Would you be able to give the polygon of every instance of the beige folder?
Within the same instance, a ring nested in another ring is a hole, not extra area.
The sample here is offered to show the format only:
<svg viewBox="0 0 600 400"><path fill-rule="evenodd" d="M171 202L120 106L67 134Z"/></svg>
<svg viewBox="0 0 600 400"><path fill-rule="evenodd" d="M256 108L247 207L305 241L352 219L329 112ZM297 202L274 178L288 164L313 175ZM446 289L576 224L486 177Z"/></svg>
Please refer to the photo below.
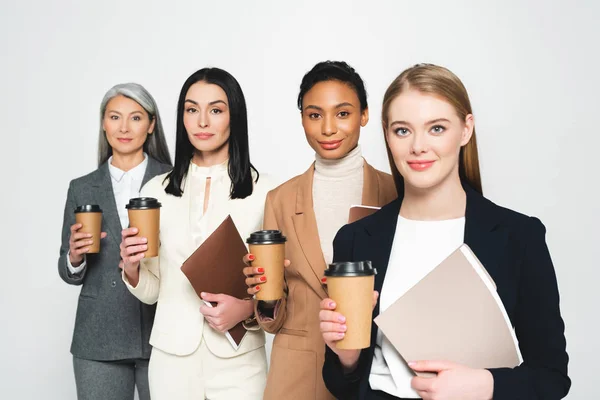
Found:
<svg viewBox="0 0 600 400"><path fill-rule="evenodd" d="M465 243L375 319L375 323L406 362L424 360L442 360L454 362L475 368L515 367L522 362L517 340L506 312L491 278L469 247Z"/></svg>

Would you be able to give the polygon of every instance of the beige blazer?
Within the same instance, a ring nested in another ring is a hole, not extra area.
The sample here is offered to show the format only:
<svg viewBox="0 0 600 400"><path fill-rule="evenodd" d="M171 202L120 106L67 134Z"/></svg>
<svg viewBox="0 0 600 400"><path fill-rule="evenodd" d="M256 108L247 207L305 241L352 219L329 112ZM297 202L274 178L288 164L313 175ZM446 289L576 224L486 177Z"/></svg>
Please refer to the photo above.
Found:
<svg viewBox="0 0 600 400"><path fill-rule="evenodd" d="M265 208L264 229L280 229L287 236L286 251L286 258L291 261L291 266L285 272L287 297L277 305L275 319L264 319L257 310L257 318L265 331L276 334L273 345L271 360L264 400L325 400L334 399L325 386L322 379L322 368L324 361L325 346L320 333L318 316L319 312L319 302L328 296L321 283L326 265L321 248L313 205L312 192L314 164L305 173L290 180L268 193ZM375 169L365 162L362 201L363 205L380 206L387 204L397 197L392 176Z"/></svg>
<svg viewBox="0 0 600 400"><path fill-rule="evenodd" d="M196 350L203 338L211 352L220 358L230 358L264 346L265 341L264 332L259 329L247 332L237 352L230 344L225 336L204 323L204 318L199 309L203 303L179 268L197 247L190 230L190 207L203 207L191 200L189 191L184 190L190 173L183 184L184 192L181 197L165 194L165 174L156 177L147 183L141 191L141 196L156 197L162 204L160 219L160 240L161 244L158 257L141 260L139 284L134 288L130 285L123 274L123 279L130 291L141 301L147 304L157 303L156 315L150 338L151 345L167 353L182 356L191 354ZM252 195L244 199L229 200L210 210L209 232L213 231L230 214L242 238L247 238L252 231L261 230L266 193L275 186L267 176L261 174Z"/></svg>

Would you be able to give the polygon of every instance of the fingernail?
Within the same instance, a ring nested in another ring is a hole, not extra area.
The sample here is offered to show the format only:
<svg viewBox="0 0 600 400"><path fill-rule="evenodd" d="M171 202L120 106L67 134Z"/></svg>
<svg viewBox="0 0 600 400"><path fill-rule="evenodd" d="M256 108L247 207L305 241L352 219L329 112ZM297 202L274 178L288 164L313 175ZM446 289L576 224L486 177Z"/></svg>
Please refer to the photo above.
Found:
<svg viewBox="0 0 600 400"><path fill-rule="evenodd" d="M329 305L330 308L335 308L335 303L334 302L330 302Z"/></svg>
<svg viewBox="0 0 600 400"><path fill-rule="evenodd" d="M266 277L265 276L261 276L260 279L261 282L265 282L266 281Z"/></svg>
<svg viewBox="0 0 600 400"><path fill-rule="evenodd" d="M344 316L339 316L338 319L340 322L344 323L346 320Z"/></svg>
<svg viewBox="0 0 600 400"><path fill-rule="evenodd" d="M249 253L248 258L250 261L254 261L255 260L255 256L252 254L250 254Z"/></svg>
<svg viewBox="0 0 600 400"><path fill-rule="evenodd" d="M257 269L258 273L264 273L264 268L260 267Z"/></svg>
<svg viewBox="0 0 600 400"><path fill-rule="evenodd" d="M340 333L342 332L338 333L337 335L339 338L343 338L345 335L345 333Z"/></svg>
<svg viewBox="0 0 600 400"><path fill-rule="evenodd" d="M260 290L260 286L256 285L255 288L257 291Z"/></svg>
<svg viewBox="0 0 600 400"><path fill-rule="evenodd" d="M342 325L341 328L344 332L347 330L347 326L346 325Z"/></svg>
<svg viewBox="0 0 600 400"><path fill-rule="evenodd" d="M412 367L416 365L416 362L412 361L410 361L409 360L408 365Z"/></svg>
<svg viewBox="0 0 600 400"><path fill-rule="evenodd" d="M321 282L324 283L326 283L327 279L328 278L323 277L325 278L321 278Z"/></svg>
<svg viewBox="0 0 600 400"><path fill-rule="evenodd" d="M87 234L87 237L91 237L94 235L91 234Z"/></svg>
<svg viewBox="0 0 600 400"><path fill-rule="evenodd" d="M205 296L205 292L201 292L201 297L204 297Z"/></svg>

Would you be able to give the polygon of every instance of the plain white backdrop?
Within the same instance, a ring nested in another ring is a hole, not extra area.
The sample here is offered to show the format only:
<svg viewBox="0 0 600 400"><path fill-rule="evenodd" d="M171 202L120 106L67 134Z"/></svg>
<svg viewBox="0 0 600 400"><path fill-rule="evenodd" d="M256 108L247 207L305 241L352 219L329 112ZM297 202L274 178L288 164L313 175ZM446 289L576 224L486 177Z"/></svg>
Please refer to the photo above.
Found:
<svg viewBox="0 0 600 400"><path fill-rule="evenodd" d="M205 66L218 66L231 72L241 83L248 103L252 162L263 172L287 179L306 170L314 156L305 140L295 102L301 77L319 60L342 59L353 65L366 81L372 120L362 132L361 142L365 158L375 166L389 172L380 123L381 98L388 84L405 68L421 61L447 66L462 79L470 93L475 114L485 195L497 203L542 219L548 230L547 239L555 264L560 289L573 385L569 399L599 398L597 379L600 329L598 309L600 216L597 155L600 144L597 121L600 63L598 48L600 3L593 1L470 1L313 1L124 1L82 2L63 0L1 1L0 6L0 109L2 193L0 197L2 273L0 347L0 397L4 399L75 399L75 388L69 349L79 288L67 285L58 278L57 266L63 208L69 180L95 170L100 98L115 83L134 81L143 84L158 101L172 154L174 150L175 106L182 83L193 71Z"/></svg>

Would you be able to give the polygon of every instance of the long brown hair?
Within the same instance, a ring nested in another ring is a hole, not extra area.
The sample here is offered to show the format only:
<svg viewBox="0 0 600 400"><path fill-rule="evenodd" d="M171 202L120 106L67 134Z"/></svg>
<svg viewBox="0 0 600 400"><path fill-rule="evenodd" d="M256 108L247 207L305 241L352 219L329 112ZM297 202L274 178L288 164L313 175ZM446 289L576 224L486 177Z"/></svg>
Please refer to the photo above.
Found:
<svg viewBox="0 0 600 400"><path fill-rule="evenodd" d="M439 96L453 106L460 118L464 121L467 115L472 113L471 105L467 91L463 84L457 76L446 68L430 64L417 64L401 73L389 86L384 96L382 111L382 121L384 136L387 132L389 109L391 102L403 92L409 89L414 89L420 92ZM473 128L473 133L469 142L459 150L459 174L461 181L465 181L474 189L483 195L481 180L475 131ZM391 170L398 193L404 193L404 181L395 164L386 137L386 147Z"/></svg>

